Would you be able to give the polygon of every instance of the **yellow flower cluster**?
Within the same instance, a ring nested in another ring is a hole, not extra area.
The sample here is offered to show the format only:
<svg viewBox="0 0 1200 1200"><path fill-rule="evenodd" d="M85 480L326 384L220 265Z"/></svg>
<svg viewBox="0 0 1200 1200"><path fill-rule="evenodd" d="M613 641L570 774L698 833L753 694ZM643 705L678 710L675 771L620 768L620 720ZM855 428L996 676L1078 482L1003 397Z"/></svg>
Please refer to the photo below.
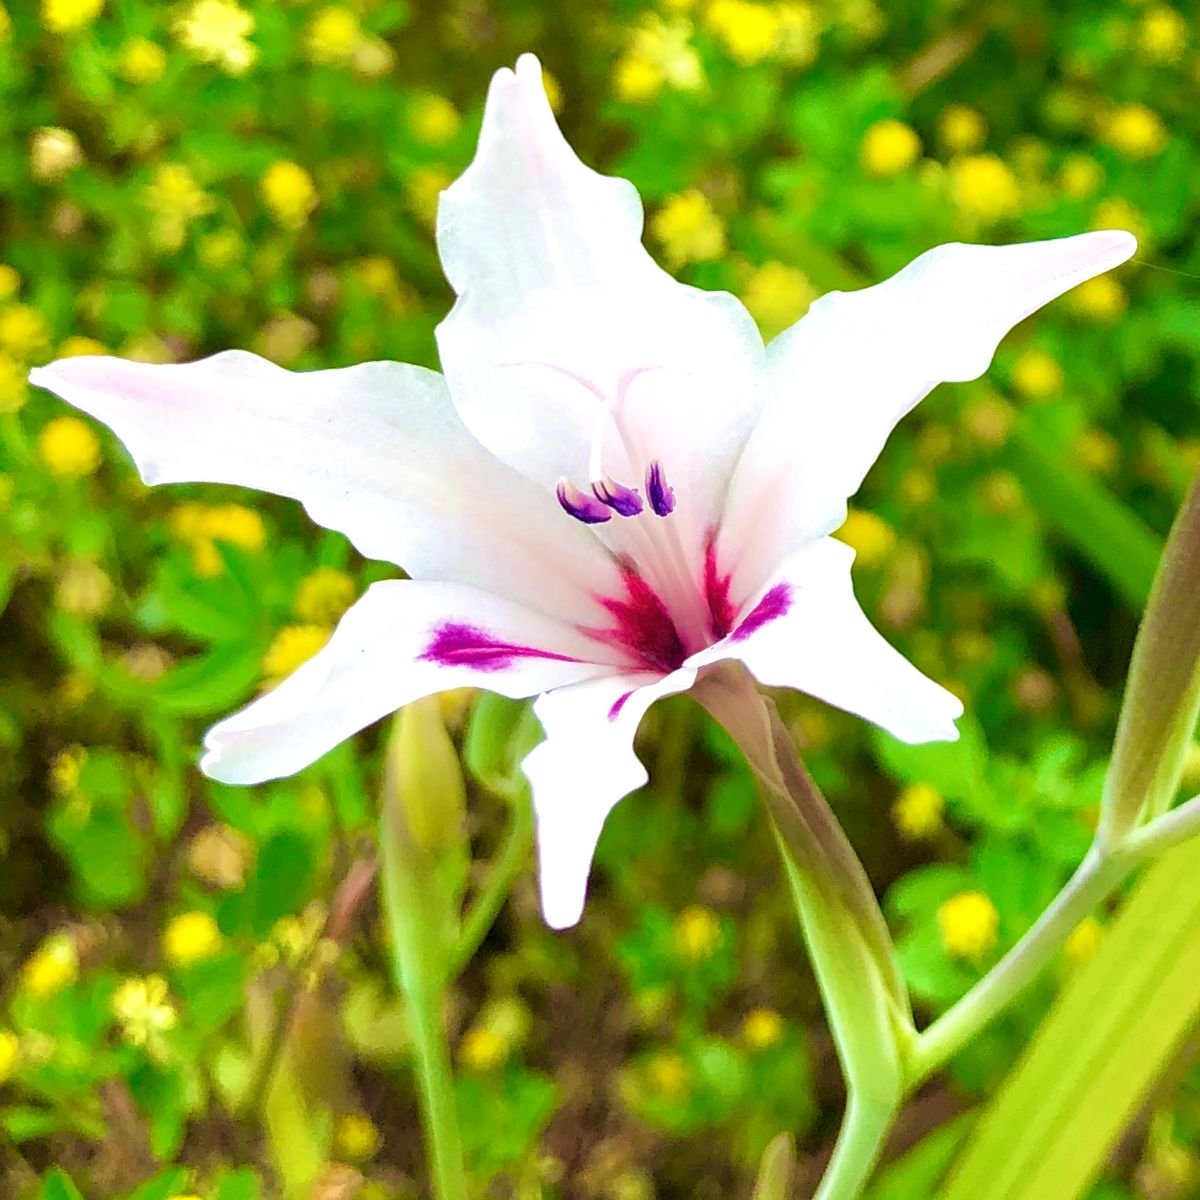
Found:
<svg viewBox="0 0 1200 1200"><path fill-rule="evenodd" d="M442 166L429 164L416 168L409 177L407 183L407 198L410 206L419 219L431 227L435 221L440 195L452 183L452 177L449 171Z"/></svg>
<svg viewBox="0 0 1200 1200"><path fill-rule="evenodd" d="M262 670L265 682L269 685L277 684L318 653L327 644L332 632L327 626L312 624L292 624L281 629L268 648L262 660Z"/></svg>
<svg viewBox="0 0 1200 1200"><path fill-rule="evenodd" d="M944 109L938 120L938 139L945 148L953 153L967 153L977 150L984 143L987 133L987 126L985 120L977 110L962 104L951 104Z"/></svg>
<svg viewBox="0 0 1200 1200"><path fill-rule="evenodd" d="M1127 297L1123 287L1110 273L1094 277L1079 285L1068 294L1068 304L1079 314L1097 322L1108 323L1116 320L1126 309Z"/></svg>
<svg viewBox="0 0 1200 1200"><path fill-rule="evenodd" d="M70 33L81 29L95 21L104 7L104 0L42 0L41 9L41 23L47 31L58 34Z"/></svg>
<svg viewBox="0 0 1200 1200"><path fill-rule="evenodd" d="M1139 102L1118 107L1108 115L1102 126L1102 135L1107 143L1124 156L1136 159L1151 157L1163 149L1167 138L1166 128L1157 113Z"/></svg>
<svg viewBox="0 0 1200 1200"><path fill-rule="evenodd" d="M802 270L782 263L771 261L754 270L745 283L742 293L743 302L758 324L765 337L771 337L781 332L803 316L818 294L817 290Z"/></svg>
<svg viewBox="0 0 1200 1200"><path fill-rule="evenodd" d="M684 18L665 19L653 13L644 17L633 32L628 49L617 62L614 73L614 87L618 97L632 103L647 103L653 100L664 87L693 92L702 86L704 78L700 57L691 42L694 26Z"/></svg>
<svg viewBox="0 0 1200 1200"><path fill-rule="evenodd" d="M185 502L174 509L168 517L169 528L176 538L191 548L196 573L207 578L217 575L223 570L223 561L214 543L225 542L253 553L261 551L266 542L266 533L261 516L254 510L235 504L208 506L195 502Z"/></svg>
<svg viewBox="0 0 1200 1200"><path fill-rule="evenodd" d="M20 1056L20 1042L17 1036L10 1030L0 1030L0 1085L11 1078L18 1064Z"/></svg>
<svg viewBox="0 0 1200 1200"><path fill-rule="evenodd" d="M420 141L433 145L440 145L450 140L458 131L461 125L461 117L456 107L447 98L434 94L427 94L415 100L409 114L409 121L414 134Z"/></svg>
<svg viewBox="0 0 1200 1200"><path fill-rule="evenodd" d="M861 159L864 169L870 174L880 177L889 177L899 174L913 164L920 155L922 148L921 139L909 125L894 119L883 119L873 124L867 131L864 137L861 150Z"/></svg>
<svg viewBox="0 0 1200 1200"><path fill-rule="evenodd" d="M349 9L338 5L329 5L316 12L310 21L306 32L305 47L308 58L316 63L345 65L351 62L363 40L363 31L357 15Z"/></svg>
<svg viewBox="0 0 1200 1200"><path fill-rule="evenodd" d="M101 453L99 440L90 426L80 419L72 416L62 416L51 419L41 430L37 439L37 453L52 474L63 479L78 479L94 473L100 465Z"/></svg>
<svg viewBox="0 0 1200 1200"><path fill-rule="evenodd" d="M179 914L170 920L163 933L162 944L164 958L169 965L176 967L186 967L213 956L221 948L222 936L215 920L209 913L201 911L190 911Z"/></svg>
<svg viewBox="0 0 1200 1200"><path fill-rule="evenodd" d="M334 1127L334 1149L341 1157L352 1162L363 1162L373 1157L378 1150L380 1143L380 1135L378 1129L367 1115L360 1113L347 1113L339 1118Z"/></svg>
<svg viewBox="0 0 1200 1200"><path fill-rule="evenodd" d="M31 995L38 999L47 999L74 983L78 977L79 968L78 953L74 942L66 933L58 933L48 937L22 967L22 986Z"/></svg>
<svg viewBox="0 0 1200 1200"><path fill-rule="evenodd" d="M892 809L892 816L895 826L904 838L915 841L931 837L943 828L944 799L939 792L927 783L919 782L906 786L897 798Z"/></svg>
<svg viewBox="0 0 1200 1200"><path fill-rule="evenodd" d="M760 1052L771 1048L782 1040L785 1029L783 1020L779 1013L769 1009L760 1008L752 1011L744 1018L741 1028L741 1038L751 1051Z"/></svg>
<svg viewBox="0 0 1200 1200"><path fill-rule="evenodd" d="M182 247L192 221L211 212L215 206L212 198L200 186L188 168L180 164L161 164L155 170L151 182L143 192L143 198L152 215L151 238L155 245L164 251L175 252Z"/></svg>
<svg viewBox="0 0 1200 1200"><path fill-rule="evenodd" d="M230 75L241 75L248 71L257 59L257 47L248 39L256 24L255 18L232 0L198 0L176 21L175 34L181 44L201 61L215 65Z"/></svg>
<svg viewBox="0 0 1200 1200"><path fill-rule="evenodd" d="M937 910L937 918L943 945L950 956L977 962L987 956L995 947L999 928L999 914L990 898L980 891L968 891L959 894L944 902Z"/></svg>
<svg viewBox="0 0 1200 1200"><path fill-rule="evenodd" d="M1059 393L1064 383L1064 373L1057 360L1045 350L1030 348L1022 352L1013 367L1012 376L1013 387L1023 398L1037 401L1044 400Z"/></svg>
<svg viewBox="0 0 1200 1200"><path fill-rule="evenodd" d="M319 202L316 186L309 172L294 162L286 161L277 161L267 168L260 179L260 193L267 208L281 225L291 229L300 229Z"/></svg>
<svg viewBox="0 0 1200 1200"><path fill-rule="evenodd" d="M76 136L71 130L60 127L40 127L33 132L30 142L30 170L34 178L42 182L52 182L60 180L83 161L82 149Z"/></svg>
<svg viewBox="0 0 1200 1200"><path fill-rule="evenodd" d="M464 1036L459 1046L458 1055L459 1061L466 1070L477 1073L486 1073L495 1070L507 1061L511 1048L508 1042L496 1031L486 1026L477 1025L470 1028Z"/></svg>
<svg viewBox="0 0 1200 1200"><path fill-rule="evenodd" d="M1144 13L1138 29L1138 47L1142 55L1153 62L1175 64L1182 60L1188 45L1190 30L1188 21L1178 12L1166 5L1160 5L1149 9Z"/></svg>
<svg viewBox="0 0 1200 1200"><path fill-rule="evenodd" d="M321 567L302 579L298 587L294 604L294 611L301 620L312 624L333 625L354 602L356 590L353 580L345 573L329 567Z"/></svg>
<svg viewBox="0 0 1200 1200"><path fill-rule="evenodd" d="M850 509L841 527L836 531L835 536L856 551L856 562L862 567L871 568L883 562L893 550L896 542L895 532L888 523L876 514L864 510Z"/></svg>
<svg viewBox="0 0 1200 1200"><path fill-rule="evenodd" d="M678 268L689 263L712 260L722 256L726 248L725 224L714 210L706 195L698 189L693 188L667 199L651 220L651 232L661 244L668 263L672 268Z"/></svg>
<svg viewBox="0 0 1200 1200"><path fill-rule="evenodd" d="M111 1003L112 1010L121 1026L122 1035L130 1045L157 1048L159 1036L177 1025L178 1012L170 1000L166 981L156 973L142 978L128 978L114 992Z"/></svg>
<svg viewBox="0 0 1200 1200"><path fill-rule="evenodd" d="M691 905L677 915L674 925L674 938L676 950L682 960L693 963L701 962L710 958L720 943L722 934L719 919L710 909L697 905Z"/></svg>
<svg viewBox="0 0 1200 1200"><path fill-rule="evenodd" d="M155 82L161 78L165 72L167 57L166 52L162 46L146 37L132 37L122 45L118 53L117 70L121 78L129 83L137 85Z"/></svg>
<svg viewBox="0 0 1200 1200"><path fill-rule="evenodd" d="M985 153L963 156L954 160L950 166L952 199L959 210L969 221L983 225L990 225L1015 217L1021 209L1021 197L1017 179L1010 167L994 154Z"/></svg>
<svg viewBox="0 0 1200 1200"><path fill-rule="evenodd" d="M704 25L722 44L732 59L745 68L767 59L778 46L782 24L780 15L774 7L751 0L712 0L705 13Z"/></svg>

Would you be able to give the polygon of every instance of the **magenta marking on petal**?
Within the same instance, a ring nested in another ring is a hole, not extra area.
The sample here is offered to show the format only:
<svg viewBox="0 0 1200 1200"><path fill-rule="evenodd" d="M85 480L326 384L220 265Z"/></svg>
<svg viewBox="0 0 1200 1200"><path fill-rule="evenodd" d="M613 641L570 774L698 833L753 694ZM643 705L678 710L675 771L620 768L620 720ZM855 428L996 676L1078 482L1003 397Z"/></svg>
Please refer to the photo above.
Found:
<svg viewBox="0 0 1200 1200"><path fill-rule="evenodd" d="M583 660L566 655L500 640L479 627L457 622L446 622L434 628L429 645L417 658L444 666L469 666L484 672L499 671L509 668L516 659L535 658L577 663Z"/></svg>
<svg viewBox="0 0 1200 1200"><path fill-rule="evenodd" d="M666 517L674 511L676 504L674 489L667 484L664 468L660 461L654 461L649 466L646 479L646 492L652 509L659 517Z"/></svg>
<svg viewBox="0 0 1200 1200"><path fill-rule="evenodd" d="M563 509L571 516L585 524L598 524L608 522L612 517L612 511L597 498L586 493L564 478L559 482L555 490L558 500Z"/></svg>
<svg viewBox="0 0 1200 1200"><path fill-rule="evenodd" d="M598 597L599 602L614 619L614 626L604 629L583 629L584 633L608 645L615 645L629 654L637 666L666 674L682 665L687 656L682 640L663 601L640 575L633 563L623 558L620 562L625 598Z"/></svg>
<svg viewBox="0 0 1200 1200"><path fill-rule="evenodd" d="M597 500L623 517L632 517L641 513L645 505L637 491L621 485L606 474L592 484L592 491Z"/></svg>
<svg viewBox="0 0 1200 1200"><path fill-rule="evenodd" d="M611 706L608 714L608 718L610 722L616 721L626 703L634 693L631 691L627 691L618 697L616 701Z"/></svg>
<svg viewBox="0 0 1200 1200"><path fill-rule="evenodd" d="M718 566L714 533L710 533L706 546L704 566L704 594L710 616L710 633L717 641L728 635L733 626L736 612L730 597L732 573L721 574Z"/></svg>
<svg viewBox="0 0 1200 1200"><path fill-rule="evenodd" d="M792 605L792 590L789 584L781 583L773 586L730 635L730 640L737 642L744 640L767 624L785 615Z"/></svg>

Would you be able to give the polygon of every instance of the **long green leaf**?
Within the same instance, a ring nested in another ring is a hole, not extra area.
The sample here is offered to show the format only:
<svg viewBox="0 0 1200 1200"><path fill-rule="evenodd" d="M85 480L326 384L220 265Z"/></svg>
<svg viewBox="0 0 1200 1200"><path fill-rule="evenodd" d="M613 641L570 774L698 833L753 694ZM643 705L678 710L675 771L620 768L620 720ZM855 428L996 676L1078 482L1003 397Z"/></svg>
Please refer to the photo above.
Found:
<svg viewBox="0 0 1200 1200"><path fill-rule="evenodd" d="M941 1195L941 1200L1077 1200L1096 1179L1110 1150L1185 1035L1200 1018L1200 843L1192 841L1169 853L1150 869L1114 924L1099 953L1067 987L1031 1045L990 1106Z"/></svg>

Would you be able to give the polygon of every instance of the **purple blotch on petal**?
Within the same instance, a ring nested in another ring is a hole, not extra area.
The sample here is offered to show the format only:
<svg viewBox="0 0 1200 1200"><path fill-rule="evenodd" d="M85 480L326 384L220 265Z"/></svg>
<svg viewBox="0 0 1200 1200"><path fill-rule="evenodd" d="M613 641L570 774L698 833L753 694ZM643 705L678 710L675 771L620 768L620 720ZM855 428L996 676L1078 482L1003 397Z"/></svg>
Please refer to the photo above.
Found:
<svg viewBox="0 0 1200 1200"><path fill-rule="evenodd" d="M418 656L420 660L434 662L444 666L468 666L483 672L504 670L511 666L514 660L524 658L538 658L569 662L583 661L574 657L523 645L501 641L482 629L462 622L444 622L434 629L428 647Z"/></svg>
<svg viewBox="0 0 1200 1200"><path fill-rule="evenodd" d="M645 505L637 491L619 484L605 473L600 480L592 484L592 492L599 501L623 517L632 517L641 513Z"/></svg>
<svg viewBox="0 0 1200 1200"><path fill-rule="evenodd" d="M791 606L792 594L791 587L784 582L772 587L730 635L730 640L736 642L744 640L767 624L785 615Z"/></svg>
<svg viewBox="0 0 1200 1200"><path fill-rule="evenodd" d="M628 691L619 696L609 709L608 718L610 722L617 720L625 704L629 700L633 693L632 691Z"/></svg>
<svg viewBox="0 0 1200 1200"><path fill-rule="evenodd" d="M646 479L646 491L652 509L659 517L666 517L674 511L676 504L674 489L667 484L665 472L660 461L654 461L649 466Z"/></svg>
<svg viewBox="0 0 1200 1200"><path fill-rule="evenodd" d="M586 524L598 524L608 522L612 517L612 511L597 498L584 492L566 479L561 479L557 485L556 492L559 503L569 515Z"/></svg>

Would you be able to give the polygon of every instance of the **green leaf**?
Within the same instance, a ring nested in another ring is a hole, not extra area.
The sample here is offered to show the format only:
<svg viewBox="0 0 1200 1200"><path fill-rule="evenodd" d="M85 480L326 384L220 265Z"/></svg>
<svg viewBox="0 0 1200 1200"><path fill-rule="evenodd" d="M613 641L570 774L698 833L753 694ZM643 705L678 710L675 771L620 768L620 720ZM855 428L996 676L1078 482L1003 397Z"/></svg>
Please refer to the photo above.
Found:
<svg viewBox="0 0 1200 1200"><path fill-rule="evenodd" d="M69 1176L59 1168L52 1168L44 1179L39 1200L84 1200L78 1189Z"/></svg>
<svg viewBox="0 0 1200 1200"><path fill-rule="evenodd" d="M792 1177L795 1169L795 1148L790 1133L780 1133L771 1141L763 1155L760 1165L753 1200L787 1200L791 1192Z"/></svg>
<svg viewBox="0 0 1200 1200"><path fill-rule="evenodd" d="M984 1115L940 1200L1079 1200L1102 1169L1112 1147L1200 1013L1200 890L1194 886L1200 867L1200 841L1177 848L1151 868L1111 928L1100 951L1069 984L1033 1042Z"/></svg>
<svg viewBox="0 0 1200 1200"><path fill-rule="evenodd" d="M951 1119L931 1132L901 1158L881 1171L868 1193L868 1200L912 1200L916 1197L931 1196L963 1142L975 1120L975 1113L965 1113Z"/></svg>
<svg viewBox="0 0 1200 1200"><path fill-rule="evenodd" d="M169 673L157 689L157 700L165 710L180 715L206 715L231 708L244 699L257 682L260 674L263 646L259 641L239 642L219 646L207 653L184 662Z"/></svg>

